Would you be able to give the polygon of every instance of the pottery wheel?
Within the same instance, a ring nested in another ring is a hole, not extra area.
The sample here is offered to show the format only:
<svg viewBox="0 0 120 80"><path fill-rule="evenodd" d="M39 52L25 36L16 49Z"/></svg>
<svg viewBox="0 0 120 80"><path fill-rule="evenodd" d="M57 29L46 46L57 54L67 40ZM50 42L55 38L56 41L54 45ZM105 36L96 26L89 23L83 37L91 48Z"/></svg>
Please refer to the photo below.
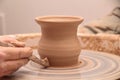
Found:
<svg viewBox="0 0 120 80"><path fill-rule="evenodd" d="M87 50L83 50L80 55L79 60L81 61L78 65L71 67L62 68L58 68L50 67L45 69L40 66L39 65L35 63L30 61L28 64L12 75L13 76L8 77L9 79L5 78L8 80L38 80L62 80L60 79L64 80L67 79L72 80L70 79L75 80L114 80L120 78L120 57L115 55L102 52L91 51ZM35 53L36 55L36 52Z"/></svg>

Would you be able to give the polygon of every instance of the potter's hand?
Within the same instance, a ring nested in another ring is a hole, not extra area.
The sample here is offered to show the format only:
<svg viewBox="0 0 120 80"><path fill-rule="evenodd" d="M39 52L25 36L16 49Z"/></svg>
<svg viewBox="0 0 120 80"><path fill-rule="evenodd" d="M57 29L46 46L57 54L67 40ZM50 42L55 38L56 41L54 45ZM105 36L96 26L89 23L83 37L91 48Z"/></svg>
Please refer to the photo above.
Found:
<svg viewBox="0 0 120 80"><path fill-rule="evenodd" d="M19 47L4 47L0 46L0 77L7 75L8 75L14 72L24 65L28 62L28 56L29 58L32 54L32 49L27 47L24 47L24 44L16 40L11 38L3 37L1 38L0 36L0 41L10 43L12 42L13 43L17 46Z"/></svg>

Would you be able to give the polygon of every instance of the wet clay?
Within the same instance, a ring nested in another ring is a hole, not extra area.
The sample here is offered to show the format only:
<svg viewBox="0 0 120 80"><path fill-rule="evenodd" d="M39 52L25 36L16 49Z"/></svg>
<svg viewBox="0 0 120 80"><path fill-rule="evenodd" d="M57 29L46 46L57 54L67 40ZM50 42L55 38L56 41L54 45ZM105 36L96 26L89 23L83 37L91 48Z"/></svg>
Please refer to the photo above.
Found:
<svg viewBox="0 0 120 80"><path fill-rule="evenodd" d="M35 19L37 23L41 26L42 35L38 45L38 51L41 58L43 58L47 57L49 61L50 65L50 66L59 67L72 66L78 64L78 59L81 49L77 35L77 30L78 26L83 20L83 18L82 17L68 16L45 16L41 17L38 17Z"/></svg>

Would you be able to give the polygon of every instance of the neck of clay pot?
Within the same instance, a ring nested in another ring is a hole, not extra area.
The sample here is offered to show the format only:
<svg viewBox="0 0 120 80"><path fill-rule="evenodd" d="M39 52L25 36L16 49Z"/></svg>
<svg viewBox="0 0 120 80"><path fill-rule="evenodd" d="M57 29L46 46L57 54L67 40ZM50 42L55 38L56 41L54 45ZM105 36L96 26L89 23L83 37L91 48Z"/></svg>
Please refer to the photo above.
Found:
<svg viewBox="0 0 120 80"><path fill-rule="evenodd" d="M42 35L44 38L55 39L64 39L62 38L66 39L64 38L70 38L68 37L73 38L77 37L77 26L79 25L72 24L68 24L62 23L64 24L47 24L41 25Z"/></svg>

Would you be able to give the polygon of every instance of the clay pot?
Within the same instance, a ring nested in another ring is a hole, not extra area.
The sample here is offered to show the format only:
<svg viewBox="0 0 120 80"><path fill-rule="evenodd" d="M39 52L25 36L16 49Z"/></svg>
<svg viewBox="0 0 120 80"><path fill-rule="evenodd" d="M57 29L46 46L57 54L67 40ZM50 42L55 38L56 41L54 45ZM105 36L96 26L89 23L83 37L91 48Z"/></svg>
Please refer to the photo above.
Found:
<svg viewBox="0 0 120 80"><path fill-rule="evenodd" d="M37 23L41 26L42 35L40 40L39 43L38 51L40 55L41 58L43 58L47 57L49 61L50 65L51 66L58 67L69 66L76 65L78 63L78 59L81 49L77 35L77 28L79 24L83 21L83 18L79 17L71 16L44 16L42 17L38 17L35 19Z"/></svg>

